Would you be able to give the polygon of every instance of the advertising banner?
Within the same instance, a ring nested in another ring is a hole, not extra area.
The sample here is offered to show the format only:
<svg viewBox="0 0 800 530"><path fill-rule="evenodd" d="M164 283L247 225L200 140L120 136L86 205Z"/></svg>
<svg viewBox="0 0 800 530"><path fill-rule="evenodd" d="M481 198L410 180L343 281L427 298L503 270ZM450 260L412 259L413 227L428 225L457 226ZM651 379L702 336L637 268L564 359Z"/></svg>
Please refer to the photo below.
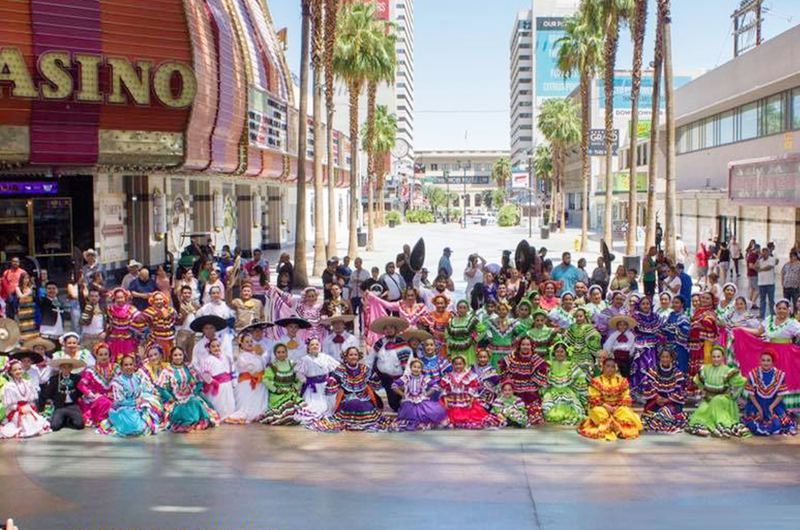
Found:
<svg viewBox="0 0 800 530"><path fill-rule="evenodd" d="M612 173L612 193L627 193L629 190L629 173L626 169L625 171L617 171ZM637 192L647 192L647 180L648 176L646 172L637 172L636 183ZM601 173L597 178L596 194L601 194L605 192L605 176Z"/></svg>
<svg viewBox="0 0 800 530"><path fill-rule="evenodd" d="M527 170L519 169L512 169L511 174L511 181L513 189L523 189L528 188L529 180L529 173Z"/></svg>
<svg viewBox="0 0 800 530"><path fill-rule="evenodd" d="M734 201L752 204L759 204L777 206L800 207L800 156L793 155L786 158L776 158L736 162L729 164L729 198Z"/></svg>
<svg viewBox="0 0 800 530"><path fill-rule="evenodd" d="M567 96L578 86L579 78L575 76L565 78L557 67L558 48L557 41L566 34L563 28L564 18L552 17L537 17L536 22L536 81L536 98L563 97Z"/></svg>
<svg viewBox="0 0 800 530"><path fill-rule="evenodd" d="M606 156L605 141L605 129L590 129L589 135L588 150L589 156ZM617 155L619 144L619 130L614 128L613 137L613 155Z"/></svg>
<svg viewBox="0 0 800 530"><path fill-rule="evenodd" d="M99 225L100 231L99 246L99 263L105 264L122 261L126 258L124 243L124 200L122 196L101 196L99 199L99 210L100 214Z"/></svg>
<svg viewBox="0 0 800 530"><path fill-rule="evenodd" d="M630 114L631 102L632 75L624 73L616 73L614 79L614 93L613 100L614 110L616 114ZM640 92L638 104L639 110L639 115L650 115L651 113L653 90L653 78L652 74L643 74L641 81ZM603 80L601 77L598 81L598 97L601 110L604 105L605 97L605 93ZM677 89L686 84L692 79L688 76L674 76L674 87ZM661 93L659 101L659 107L664 110L665 102L663 90L663 79L661 85Z"/></svg>

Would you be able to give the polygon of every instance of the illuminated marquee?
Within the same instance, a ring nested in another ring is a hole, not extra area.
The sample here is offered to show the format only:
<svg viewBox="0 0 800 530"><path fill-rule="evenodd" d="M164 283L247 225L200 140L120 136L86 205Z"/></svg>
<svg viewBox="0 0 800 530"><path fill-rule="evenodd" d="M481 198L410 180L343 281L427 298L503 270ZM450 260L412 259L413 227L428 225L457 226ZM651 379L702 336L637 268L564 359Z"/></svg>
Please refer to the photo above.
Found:
<svg viewBox="0 0 800 530"><path fill-rule="evenodd" d="M133 63L125 58L59 51L48 51L39 56L36 70L41 79L37 87L20 50L14 47L1 47L0 52L0 88L10 84L10 96L16 98L38 98L56 100L64 100L73 96L77 102L104 102L115 104L127 104L131 98L136 105L147 106L151 105L151 93L164 106L172 108L183 108L191 105L197 92L197 83L192 69L186 64L175 61L167 61L155 66L150 61L138 60ZM101 68L106 65L108 94L101 93ZM73 71L78 75L77 83L73 76ZM0 98L4 94L0 89Z"/></svg>

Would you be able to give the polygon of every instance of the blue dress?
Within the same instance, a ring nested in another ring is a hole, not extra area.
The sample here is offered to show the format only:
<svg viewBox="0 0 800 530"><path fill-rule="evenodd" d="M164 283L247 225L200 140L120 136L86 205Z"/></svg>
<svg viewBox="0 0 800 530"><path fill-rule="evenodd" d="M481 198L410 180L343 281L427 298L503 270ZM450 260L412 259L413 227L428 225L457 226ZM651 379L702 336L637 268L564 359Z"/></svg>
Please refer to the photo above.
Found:
<svg viewBox="0 0 800 530"><path fill-rule="evenodd" d="M673 311L668 316L661 330L666 342L672 347L675 353L675 360L677 369L686 374L688 370L689 356L688 345L688 337L690 322L688 318L684 312L677 312Z"/></svg>
<svg viewBox="0 0 800 530"><path fill-rule="evenodd" d="M120 436L132 436L156 434L163 413L163 409L159 400L155 396L149 386L140 373L136 373L129 375L122 373L117 374L111 384L113 403L106 420L99 427L100 432Z"/></svg>
<svg viewBox="0 0 800 530"><path fill-rule="evenodd" d="M750 370L745 386L745 390L748 396L754 396L759 405L760 411L755 406L749 398L746 403L744 411L744 423L753 434L758 435L789 434L796 434L796 423L786 411L786 407L782 400L783 396L787 391L785 384L785 373L774 367L764 371L760 366ZM775 407L774 411L770 416L769 407L777 400L781 402ZM764 415L759 417L759 411Z"/></svg>

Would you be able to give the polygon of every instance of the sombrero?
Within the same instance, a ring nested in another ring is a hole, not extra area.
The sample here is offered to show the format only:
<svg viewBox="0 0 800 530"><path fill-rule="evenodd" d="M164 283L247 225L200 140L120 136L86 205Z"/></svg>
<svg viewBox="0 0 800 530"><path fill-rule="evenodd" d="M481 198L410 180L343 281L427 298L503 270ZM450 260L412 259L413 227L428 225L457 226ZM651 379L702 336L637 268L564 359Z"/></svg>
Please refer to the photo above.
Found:
<svg viewBox="0 0 800 530"><path fill-rule="evenodd" d="M302 318L298 317L289 317L277 320L274 324L278 326L285 327L291 324L296 324L301 329L308 329L313 326L306 320Z"/></svg>
<svg viewBox="0 0 800 530"><path fill-rule="evenodd" d="M43 358L41 355L33 351L27 350L21 350L19 351L15 351L8 356L12 359L21 360L24 358L30 358L34 365L42 362Z"/></svg>
<svg viewBox="0 0 800 530"><path fill-rule="evenodd" d="M413 339L419 340L421 342L434 337L426 331L416 328L410 328L405 331L398 336L407 342Z"/></svg>
<svg viewBox="0 0 800 530"><path fill-rule="evenodd" d="M254 330L259 329L263 330L266 328L274 326L274 324L270 322L264 322L257 320L241 329L238 334L241 334L254 331Z"/></svg>
<svg viewBox="0 0 800 530"><path fill-rule="evenodd" d="M615 329L620 321L623 321L627 323L629 328L634 327L637 323L635 319L627 315L616 315L607 320L610 327Z"/></svg>
<svg viewBox="0 0 800 530"><path fill-rule="evenodd" d="M45 351L49 352L55 350L55 345L52 341L45 339L41 337L37 337L26 341L22 344L23 349L28 350L33 350L34 347L39 346L44 347Z"/></svg>
<svg viewBox="0 0 800 530"><path fill-rule="evenodd" d="M409 327L409 323L402 318L390 316L384 316L386 317L381 317L373 321L370 326L371 331L379 334L383 334L386 326L392 325L396 327L398 332L401 332L405 330Z"/></svg>
<svg viewBox="0 0 800 530"><path fill-rule="evenodd" d="M191 330L201 334L205 325L210 324L215 327L216 331L220 331L226 328L227 324L225 320L215 315L207 315L196 318L190 325Z"/></svg>
<svg viewBox="0 0 800 530"><path fill-rule="evenodd" d="M58 358L52 359L47 363L52 367L59 368L63 365L70 365L74 369L82 368L86 366L86 363L80 359L76 358L68 357L62 357Z"/></svg>
<svg viewBox="0 0 800 530"><path fill-rule="evenodd" d="M343 314L341 315L336 315L324 318L320 321L323 325L330 326L336 322L342 322L346 324L354 321L356 316L352 315Z"/></svg>
<svg viewBox="0 0 800 530"><path fill-rule="evenodd" d="M17 343L20 336L20 330L17 322L9 318L0 318L0 352L9 352Z"/></svg>

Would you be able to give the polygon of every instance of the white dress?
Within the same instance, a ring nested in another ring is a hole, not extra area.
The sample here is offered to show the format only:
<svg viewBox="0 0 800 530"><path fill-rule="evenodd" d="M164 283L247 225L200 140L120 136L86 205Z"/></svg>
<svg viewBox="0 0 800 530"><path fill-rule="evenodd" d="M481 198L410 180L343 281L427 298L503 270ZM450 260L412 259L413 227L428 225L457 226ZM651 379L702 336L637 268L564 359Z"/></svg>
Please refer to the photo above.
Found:
<svg viewBox="0 0 800 530"><path fill-rule="evenodd" d="M305 354L297 363L295 367L295 372L303 377L304 382L303 387L302 397L307 405L307 409L313 413L317 418L309 417L307 411L295 416L296 421L303 423L327 415L329 411L329 406L332 401L333 397L329 399L326 395L327 380L330 373L341 364L333 358L323 352L316 355Z"/></svg>
<svg viewBox="0 0 800 530"><path fill-rule="evenodd" d="M257 419L268 409L268 391L260 378L266 367L266 354L258 355L252 352L240 350L237 358L236 365L240 379L234 390L236 406L236 411L225 420L232 423L250 423ZM254 379L241 379L243 374L250 374Z"/></svg>
<svg viewBox="0 0 800 530"><path fill-rule="evenodd" d="M12 380L5 384L3 394L3 402L6 412L6 416L3 420L0 429L0 438L10 438L31 437L51 432L50 424L47 420L35 411L37 401L39 393L39 387L34 385L30 380L24 380L18 381ZM25 404L29 405L30 410L23 413L19 410Z"/></svg>
<svg viewBox="0 0 800 530"><path fill-rule="evenodd" d="M341 334L344 340L343 342L333 342L339 334L333 333L329 334L322 342L322 351L342 363L342 354L351 347L358 347L358 340L354 335L347 332Z"/></svg>
<svg viewBox="0 0 800 530"><path fill-rule="evenodd" d="M223 354L218 356L207 354L200 364L200 369L201 379L206 383L203 394L208 400L219 415L221 419L225 419L236 411L236 404L234 392L234 372L232 359ZM219 382L216 393L210 388L206 388L215 377L226 379L230 377L228 381Z"/></svg>

